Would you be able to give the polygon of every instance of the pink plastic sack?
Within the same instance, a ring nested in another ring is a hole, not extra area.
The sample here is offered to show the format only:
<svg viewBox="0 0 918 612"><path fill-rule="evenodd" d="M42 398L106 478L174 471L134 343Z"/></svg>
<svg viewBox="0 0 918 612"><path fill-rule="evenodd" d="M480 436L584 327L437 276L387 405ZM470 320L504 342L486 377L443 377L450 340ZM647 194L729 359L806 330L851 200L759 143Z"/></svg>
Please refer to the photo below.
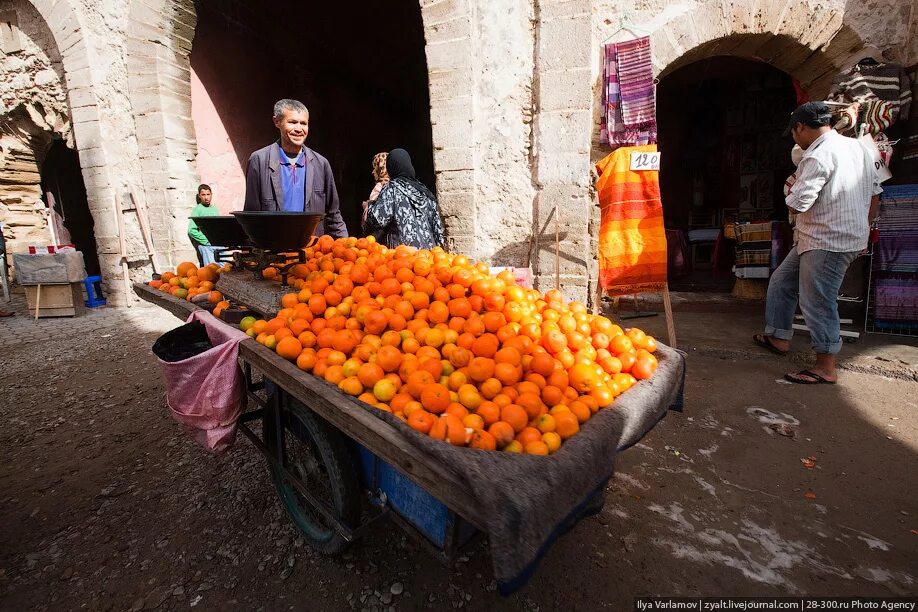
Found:
<svg viewBox="0 0 918 612"><path fill-rule="evenodd" d="M167 402L173 418L188 429L195 441L214 453L220 453L226 450L235 440L238 419L245 406L246 398L242 371L238 363L238 343L248 337L245 333L220 321L205 311L195 311L186 322L199 321L204 325L213 348L184 360L173 362L160 361L167 385Z"/></svg>

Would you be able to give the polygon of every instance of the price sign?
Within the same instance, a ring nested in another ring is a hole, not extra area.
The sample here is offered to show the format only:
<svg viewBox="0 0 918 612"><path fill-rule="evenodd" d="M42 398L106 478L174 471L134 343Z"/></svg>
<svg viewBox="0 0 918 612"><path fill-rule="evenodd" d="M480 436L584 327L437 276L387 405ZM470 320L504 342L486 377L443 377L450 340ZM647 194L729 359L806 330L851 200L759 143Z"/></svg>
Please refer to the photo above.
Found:
<svg viewBox="0 0 918 612"><path fill-rule="evenodd" d="M660 158L661 154L658 152L632 152L631 157L630 170L633 171L649 171L648 170L659 171L660 167Z"/></svg>

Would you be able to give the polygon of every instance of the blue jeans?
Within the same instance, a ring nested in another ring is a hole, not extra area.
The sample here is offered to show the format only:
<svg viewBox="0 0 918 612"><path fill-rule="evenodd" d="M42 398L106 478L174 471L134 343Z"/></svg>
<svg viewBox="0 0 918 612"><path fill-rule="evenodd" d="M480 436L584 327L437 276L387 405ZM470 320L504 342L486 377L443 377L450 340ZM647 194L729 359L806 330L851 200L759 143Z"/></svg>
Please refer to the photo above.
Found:
<svg viewBox="0 0 918 612"><path fill-rule="evenodd" d="M207 265L215 262L215 246L202 245L198 244L197 247L202 265Z"/></svg>
<svg viewBox="0 0 918 612"><path fill-rule="evenodd" d="M811 250L799 255L795 246L770 278L767 295L765 335L788 341L793 337L793 323L798 301L806 324L810 331L812 348L819 354L837 354L842 347L837 301L837 297L848 266L858 256L857 252L840 253L821 250Z"/></svg>

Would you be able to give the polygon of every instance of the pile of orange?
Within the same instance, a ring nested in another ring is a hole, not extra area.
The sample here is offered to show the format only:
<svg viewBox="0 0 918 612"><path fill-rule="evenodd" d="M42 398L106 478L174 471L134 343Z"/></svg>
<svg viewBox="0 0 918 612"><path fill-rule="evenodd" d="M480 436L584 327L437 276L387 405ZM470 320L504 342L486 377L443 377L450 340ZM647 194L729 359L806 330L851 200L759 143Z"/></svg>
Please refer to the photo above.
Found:
<svg viewBox="0 0 918 612"><path fill-rule="evenodd" d="M641 379L649 378L657 367L655 340L634 327L626 332L606 318L590 314L581 302L565 303L559 290L544 293L518 286L508 271L490 277L487 266L440 250L387 249L370 238L333 238L323 235L313 247L305 249L306 261L290 270L297 291L284 295L276 317L252 323L245 332L298 366L368 404L396 415L417 431L458 446L546 455L557 451L586 421Z"/></svg>
<svg viewBox="0 0 918 612"><path fill-rule="evenodd" d="M206 300L215 304L214 315L219 317L223 310L230 307L230 303L225 299L220 292L215 290L215 285L221 273L228 272L231 268L230 264L219 265L215 263L199 268L193 262L181 262L174 272L170 271L164 272L159 279L149 281L147 285L181 299L199 301L193 299L206 294Z"/></svg>

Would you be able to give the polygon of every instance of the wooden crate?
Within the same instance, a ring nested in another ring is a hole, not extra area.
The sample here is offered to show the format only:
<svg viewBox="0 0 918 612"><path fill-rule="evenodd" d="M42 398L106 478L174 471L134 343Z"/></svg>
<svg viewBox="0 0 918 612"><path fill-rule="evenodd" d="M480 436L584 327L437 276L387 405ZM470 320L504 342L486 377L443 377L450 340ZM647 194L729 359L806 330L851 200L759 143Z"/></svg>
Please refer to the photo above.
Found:
<svg viewBox="0 0 918 612"><path fill-rule="evenodd" d="M768 286L768 279L747 279L737 278L732 293L733 297L752 300L765 300Z"/></svg>
<svg viewBox="0 0 918 612"><path fill-rule="evenodd" d="M24 285L30 315L35 316L36 301L40 300L38 304L38 317L81 316L85 310L82 283L71 283L67 284ZM39 287L41 288L39 296Z"/></svg>

